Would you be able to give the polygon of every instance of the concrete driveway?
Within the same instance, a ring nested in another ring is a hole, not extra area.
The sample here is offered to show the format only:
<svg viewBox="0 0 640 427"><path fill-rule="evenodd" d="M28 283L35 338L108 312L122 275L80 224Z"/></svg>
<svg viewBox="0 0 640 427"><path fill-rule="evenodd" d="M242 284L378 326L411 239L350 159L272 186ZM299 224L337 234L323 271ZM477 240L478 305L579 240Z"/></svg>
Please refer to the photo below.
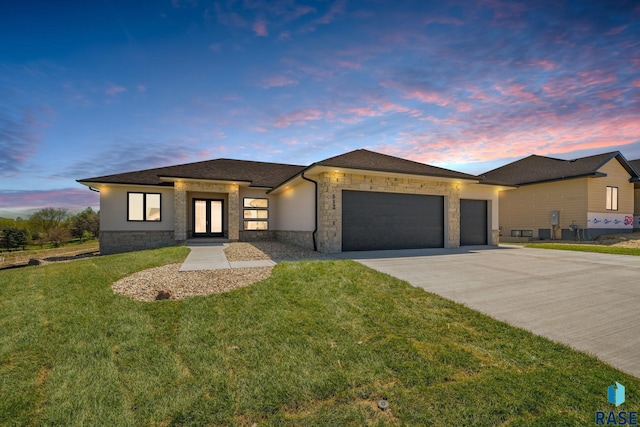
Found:
<svg viewBox="0 0 640 427"><path fill-rule="evenodd" d="M467 247L453 250L436 249L342 253L340 258L353 259L376 270L392 275L431 292L468 306L498 319L586 352L636 377L640 377L640 257L513 247L488 248L484 247Z"/></svg>

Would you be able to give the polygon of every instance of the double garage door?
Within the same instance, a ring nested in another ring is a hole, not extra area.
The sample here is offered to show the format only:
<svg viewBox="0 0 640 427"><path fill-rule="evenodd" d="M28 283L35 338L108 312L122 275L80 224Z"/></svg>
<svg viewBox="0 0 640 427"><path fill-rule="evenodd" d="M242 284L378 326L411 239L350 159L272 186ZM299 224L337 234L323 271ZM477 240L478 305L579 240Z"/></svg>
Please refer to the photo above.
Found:
<svg viewBox="0 0 640 427"><path fill-rule="evenodd" d="M349 251L428 248L444 248L445 222L444 196L421 195L354 191L343 190L342 195L342 251ZM487 208L486 201L470 200L461 200L461 245L486 244L487 234Z"/></svg>

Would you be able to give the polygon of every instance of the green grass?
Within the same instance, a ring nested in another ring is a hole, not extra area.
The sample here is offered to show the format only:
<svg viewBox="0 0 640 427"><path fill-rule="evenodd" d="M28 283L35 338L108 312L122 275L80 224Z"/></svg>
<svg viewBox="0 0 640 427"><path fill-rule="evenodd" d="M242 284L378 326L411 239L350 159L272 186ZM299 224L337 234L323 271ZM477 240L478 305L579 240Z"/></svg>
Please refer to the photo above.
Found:
<svg viewBox="0 0 640 427"><path fill-rule="evenodd" d="M110 283L135 271L184 259L186 248L160 249L0 272L0 425L105 425L112 426L195 425L381 425L594 425L594 411L615 409L606 400L606 387L616 380L627 387L627 402L615 410L640 409L640 381L588 356L487 317L351 261L314 261L279 264L270 279L229 293L180 301L138 302L111 293ZM383 396L390 401L390 409L382 413L374 405Z"/></svg>
<svg viewBox="0 0 640 427"><path fill-rule="evenodd" d="M530 248L536 248L574 251L591 252L612 254L629 255L640 256L640 249L636 248L629 248L610 246L579 244L549 243L528 243L523 246Z"/></svg>

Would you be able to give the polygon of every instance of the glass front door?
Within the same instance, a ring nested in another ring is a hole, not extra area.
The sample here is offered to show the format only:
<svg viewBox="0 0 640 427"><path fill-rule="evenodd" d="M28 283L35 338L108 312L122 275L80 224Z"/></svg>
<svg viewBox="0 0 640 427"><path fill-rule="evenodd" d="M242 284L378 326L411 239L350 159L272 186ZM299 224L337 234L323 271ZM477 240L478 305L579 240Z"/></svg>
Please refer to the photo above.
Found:
<svg viewBox="0 0 640 427"><path fill-rule="evenodd" d="M223 236L223 200L195 199L193 201L193 236Z"/></svg>

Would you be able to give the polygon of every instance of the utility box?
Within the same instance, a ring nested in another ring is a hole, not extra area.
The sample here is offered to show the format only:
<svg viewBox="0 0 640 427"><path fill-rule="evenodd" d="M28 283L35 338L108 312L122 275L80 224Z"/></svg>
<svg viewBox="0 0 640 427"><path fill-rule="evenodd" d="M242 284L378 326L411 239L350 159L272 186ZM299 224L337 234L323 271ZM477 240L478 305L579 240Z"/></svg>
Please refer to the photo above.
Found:
<svg viewBox="0 0 640 427"><path fill-rule="evenodd" d="M551 211L550 216L551 221L551 225L556 226L560 225L559 224L559 211Z"/></svg>

